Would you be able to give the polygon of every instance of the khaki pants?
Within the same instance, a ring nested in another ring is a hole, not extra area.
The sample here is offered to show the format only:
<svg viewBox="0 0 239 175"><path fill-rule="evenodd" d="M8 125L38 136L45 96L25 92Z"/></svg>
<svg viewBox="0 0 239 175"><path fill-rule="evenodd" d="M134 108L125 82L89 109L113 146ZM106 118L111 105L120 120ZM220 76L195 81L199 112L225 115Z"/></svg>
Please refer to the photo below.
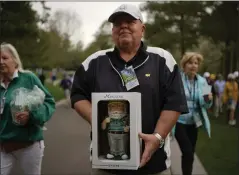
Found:
<svg viewBox="0 0 239 175"><path fill-rule="evenodd" d="M218 96L217 94L214 98L215 98L214 101L214 116L217 117L219 116L219 113L222 113L223 107L222 95Z"/></svg>
<svg viewBox="0 0 239 175"><path fill-rule="evenodd" d="M6 153L3 151L0 152L0 158L1 156L0 163L1 165L0 170L0 174L3 175L10 175L12 169L13 169L15 161L18 161L25 174L32 175L40 175L41 173L41 167L44 151L44 141L42 140L43 141L38 141L36 142L32 145L26 148L21 149L14 151L10 153Z"/></svg>
<svg viewBox="0 0 239 175"><path fill-rule="evenodd" d="M91 174L92 175L113 175L110 173L106 172L99 169L92 169ZM153 174L150 175L171 175L171 171L169 167L168 169L167 169L164 171L159 173Z"/></svg>

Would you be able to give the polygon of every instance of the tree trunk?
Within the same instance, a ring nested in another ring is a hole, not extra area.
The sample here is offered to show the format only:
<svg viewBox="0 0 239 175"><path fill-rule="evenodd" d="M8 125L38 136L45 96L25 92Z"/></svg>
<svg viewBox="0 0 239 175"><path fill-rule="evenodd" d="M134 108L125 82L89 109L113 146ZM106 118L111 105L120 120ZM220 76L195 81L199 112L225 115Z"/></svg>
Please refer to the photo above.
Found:
<svg viewBox="0 0 239 175"><path fill-rule="evenodd" d="M184 34L184 14L181 14L180 29L181 36L180 41L181 39L180 43L181 47L181 56L183 56L185 52L185 46L184 39L185 41Z"/></svg>
<svg viewBox="0 0 239 175"><path fill-rule="evenodd" d="M237 2L237 14L236 23L237 21L236 26L236 35L237 37L235 49L235 53L236 65L237 65L236 69L238 72L239 68L239 2Z"/></svg>
<svg viewBox="0 0 239 175"><path fill-rule="evenodd" d="M231 52L232 56L231 54L232 60L232 70L233 72L237 70L237 56L236 43L233 42L232 45L232 46L231 50L232 48Z"/></svg>
<svg viewBox="0 0 239 175"><path fill-rule="evenodd" d="M224 62L225 60L224 65L225 66L224 69L225 67L224 71L225 69L224 73L224 77L227 77L228 73L229 75L231 65L230 62L231 64L230 57L230 40L227 40L225 44L226 44L225 53L225 55Z"/></svg>
<svg viewBox="0 0 239 175"><path fill-rule="evenodd" d="M223 71L221 72L217 72L220 73L224 76L225 74L225 60L226 60L224 56L222 56L220 66L221 69L219 69Z"/></svg>

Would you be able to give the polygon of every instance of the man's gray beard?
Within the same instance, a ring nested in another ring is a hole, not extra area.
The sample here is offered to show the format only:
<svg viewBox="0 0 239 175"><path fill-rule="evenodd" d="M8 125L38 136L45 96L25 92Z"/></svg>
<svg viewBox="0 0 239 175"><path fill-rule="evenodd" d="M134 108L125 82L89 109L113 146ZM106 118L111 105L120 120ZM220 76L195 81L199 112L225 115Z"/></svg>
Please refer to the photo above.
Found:
<svg viewBox="0 0 239 175"><path fill-rule="evenodd" d="M134 44L132 44L129 42L123 42L119 43L119 49L125 51L131 50L131 49L133 45Z"/></svg>

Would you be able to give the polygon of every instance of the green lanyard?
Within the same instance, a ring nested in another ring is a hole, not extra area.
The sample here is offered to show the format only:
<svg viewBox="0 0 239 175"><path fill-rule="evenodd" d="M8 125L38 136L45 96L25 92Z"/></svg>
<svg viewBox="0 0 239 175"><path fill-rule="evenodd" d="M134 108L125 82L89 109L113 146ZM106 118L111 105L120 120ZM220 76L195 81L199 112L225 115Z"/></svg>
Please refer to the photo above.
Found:
<svg viewBox="0 0 239 175"><path fill-rule="evenodd" d="M0 88L4 89L3 88L5 89L2 95L2 92L0 95L1 95L0 98L0 115L2 115L4 108L6 99L5 95L6 97L7 90L9 86L10 82L7 87L0 87ZM1 117L0 119L1 121Z"/></svg>
<svg viewBox="0 0 239 175"><path fill-rule="evenodd" d="M1 97L0 102L0 114L2 114L4 109L6 99L5 96L7 92L7 91L6 89ZM0 119L1 119L1 118L0 117Z"/></svg>

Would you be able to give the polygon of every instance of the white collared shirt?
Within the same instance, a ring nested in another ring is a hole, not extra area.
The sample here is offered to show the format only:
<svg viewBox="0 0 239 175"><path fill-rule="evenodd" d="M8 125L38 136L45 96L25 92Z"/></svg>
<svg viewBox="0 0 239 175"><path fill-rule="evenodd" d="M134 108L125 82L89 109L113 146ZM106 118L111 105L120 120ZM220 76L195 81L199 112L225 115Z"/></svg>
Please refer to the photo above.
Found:
<svg viewBox="0 0 239 175"><path fill-rule="evenodd" d="M11 81L16 78L18 77L18 70L17 68L14 72L12 78L11 76ZM3 79L1 79L1 86L5 89L7 89L8 86L5 86L4 82L3 84Z"/></svg>

